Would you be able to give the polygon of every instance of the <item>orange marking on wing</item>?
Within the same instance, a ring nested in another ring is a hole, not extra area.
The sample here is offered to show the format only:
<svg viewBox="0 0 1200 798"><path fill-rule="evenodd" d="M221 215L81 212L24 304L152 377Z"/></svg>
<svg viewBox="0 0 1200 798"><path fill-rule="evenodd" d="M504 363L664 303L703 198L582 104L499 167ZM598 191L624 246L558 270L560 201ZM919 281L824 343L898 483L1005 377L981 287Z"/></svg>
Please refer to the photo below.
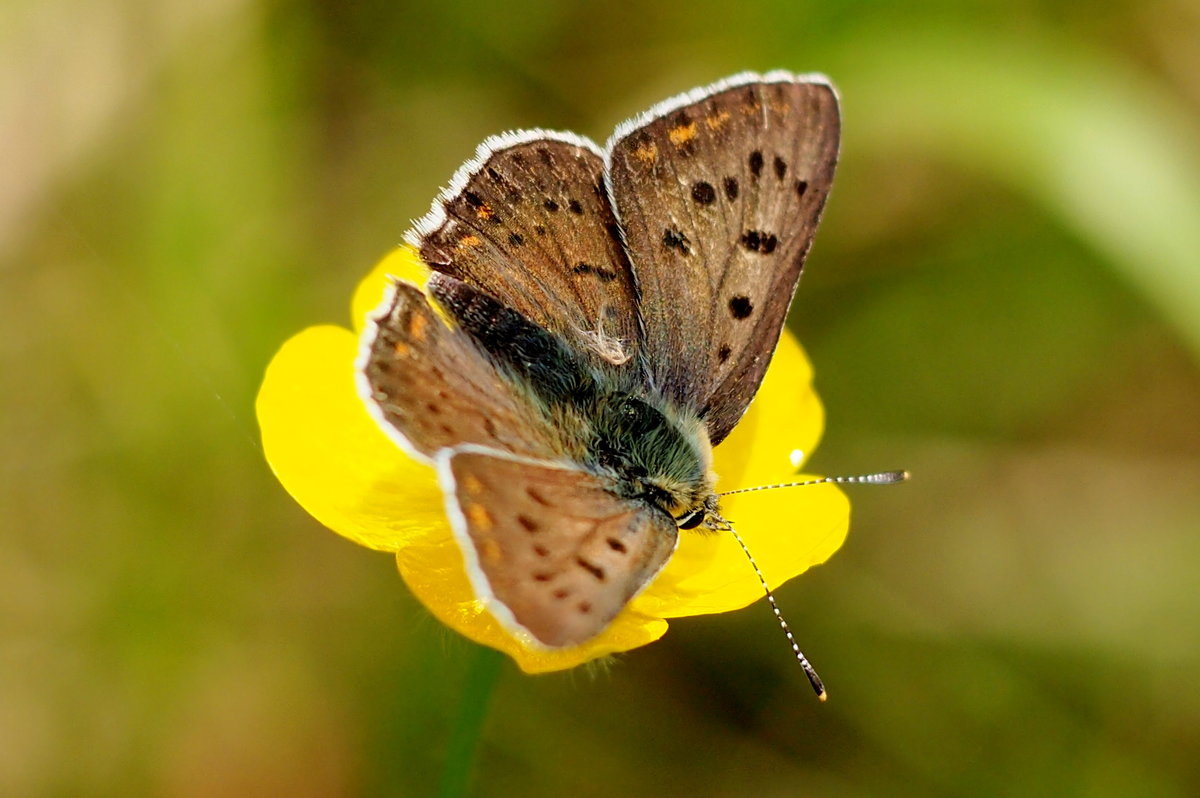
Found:
<svg viewBox="0 0 1200 798"><path fill-rule="evenodd" d="M411 338L419 342L424 341L427 333L428 317L415 313L410 317L409 326L409 333Z"/></svg>
<svg viewBox="0 0 1200 798"><path fill-rule="evenodd" d="M502 559L502 551L500 545L493 539L488 539L483 541L479 545L479 551L482 558L490 564L496 564Z"/></svg>
<svg viewBox="0 0 1200 798"><path fill-rule="evenodd" d="M468 494L477 495L483 491L483 485L479 479L472 475L465 475L461 482L461 485Z"/></svg>
<svg viewBox="0 0 1200 798"><path fill-rule="evenodd" d="M715 131L720 129L729 119L731 115L728 111L722 110L711 116L705 117L705 123L709 129Z"/></svg>
<svg viewBox="0 0 1200 798"><path fill-rule="evenodd" d="M668 131L669 140L678 147L695 138L697 131L697 126L694 121L686 125L680 125Z"/></svg>
<svg viewBox="0 0 1200 798"><path fill-rule="evenodd" d="M397 341L394 346L394 355L398 358L405 358L411 353L411 349L404 341Z"/></svg>
<svg viewBox="0 0 1200 798"><path fill-rule="evenodd" d="M476 211L477 217L482 220L487 220L492 218L495 214L495 213L491 206L485 203L479 206Z"/></svg>
<svg viewBox="0 0 1200 798"><path fill-rule="evenodd" d="M466 514L469 521L474 528L479 532L486 533L490 532L494 525L492 518L485 508L479 504L471 504L466 509Z"/></svg>
<svg viewBox="0 0 1200 798"><path fill-rule="evenodd" d="M458 240L457 245L460 248L471 248L479 246L482 243L480 238L473 234L467 234Z"/></svg>
<svg viewBox="0 0 1200 798"><path fill-rule="evenodd" d="M640 145L634 150L633 155L639 160L646 163L653 162L657 156L657 146L653 141Z"/></svg>

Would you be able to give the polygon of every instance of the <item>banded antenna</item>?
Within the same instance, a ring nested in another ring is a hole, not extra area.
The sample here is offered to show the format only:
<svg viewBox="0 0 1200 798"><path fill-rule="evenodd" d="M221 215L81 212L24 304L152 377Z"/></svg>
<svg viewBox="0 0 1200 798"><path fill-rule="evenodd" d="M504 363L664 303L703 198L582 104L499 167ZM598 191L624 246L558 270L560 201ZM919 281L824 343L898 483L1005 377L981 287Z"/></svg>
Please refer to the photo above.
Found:
<svg viewBox="0 0 1200 798"><path fill-rule="evenodd" d="M734 528L724 519L720 519L725 529L731 533L743 551L753 568L764 591L773 614L785 635L796 658L808 679L819 701L823 702L827 700L828 694L821 679L799 646L792 631L783 616L762 572L744 541ZM785 483L733 490L719 493L718 497L757 491L824 484L867 484L882 485L899 483L909 479L909 472L901 470L862 475L827 477L797 482Z"/></svg>

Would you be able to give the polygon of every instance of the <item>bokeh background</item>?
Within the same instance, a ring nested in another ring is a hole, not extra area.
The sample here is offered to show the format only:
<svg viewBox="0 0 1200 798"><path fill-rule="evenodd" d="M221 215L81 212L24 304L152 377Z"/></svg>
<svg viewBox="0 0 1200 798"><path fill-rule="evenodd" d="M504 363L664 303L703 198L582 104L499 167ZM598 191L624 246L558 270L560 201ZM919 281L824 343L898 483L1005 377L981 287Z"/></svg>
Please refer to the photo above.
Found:
<svg viewBox="0 0 1200 798"><path fill-rule="evenodd" d="M841 170L790 320L813 357L829 423L812 468L829 473L908 467L916 477L904 487L856 490L852 536L832 561L779 590L779 599L831 689L830 703L817 705L763 603L733 615L677 621L665 639L603 670L527 678L505 663L483 732L473 784L475 795L917 795L1189 796L1200 794L1200 11L1197 0L1138 0L894 3L693 0L661 3L381 3L8 0L0 17L0 787L2 795L427 795L439 781L472 647L432 621L405 591L390 557L360 549L316 525L279 487L262 459L251 406L265 364L284 339L310 323L347 323L350 291L486 134L532 126L572 129L603 141L615 123L664 97L743 69L825 70L841 87L846 122Z"/></svg>

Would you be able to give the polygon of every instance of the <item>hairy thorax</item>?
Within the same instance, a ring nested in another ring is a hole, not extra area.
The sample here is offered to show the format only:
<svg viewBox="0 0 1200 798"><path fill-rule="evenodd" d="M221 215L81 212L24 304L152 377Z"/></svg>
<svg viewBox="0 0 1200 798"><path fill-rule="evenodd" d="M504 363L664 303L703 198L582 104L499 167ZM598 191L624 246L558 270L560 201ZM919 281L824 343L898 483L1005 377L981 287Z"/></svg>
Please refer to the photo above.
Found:
<svg viewBox="0 0 1200 798"><path fill-rule="evenodd" d="M590 414L590 432L586 454L587 465L610 474L615 478L614 490L627 498L644 500L660 508L677 520L685 519L711 505L715 510L711 449L706 431L699 419L658 407L643 399L627 393L614 392L598 395Z"/></svg>

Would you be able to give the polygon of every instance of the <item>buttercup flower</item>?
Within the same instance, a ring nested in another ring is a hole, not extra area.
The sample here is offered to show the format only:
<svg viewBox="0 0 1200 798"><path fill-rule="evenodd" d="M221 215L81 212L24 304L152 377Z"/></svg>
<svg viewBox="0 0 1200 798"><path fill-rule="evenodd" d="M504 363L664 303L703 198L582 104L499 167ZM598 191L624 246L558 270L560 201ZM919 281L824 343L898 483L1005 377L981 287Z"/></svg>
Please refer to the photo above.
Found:
<svg viewBox="0 0 1200 798"><path fill-rule="evenodd" d="M762 586L732 535L681 530L679 546L659 576L621 612L605 631L583 645L565 649L529 648L509 634L474 595L445 513L443 497L432 467L411 459L389 439L370 415L356 388L355 365L367 316L377 309L393 276L423 286L429 273L411 249L402 246L383 260L359 286L352 302L353 331L339 326L308 327L285 343L269 365L255 405L267 460L286 490L318 521L353 542L396 555L400 574L414 594L440 621L477 642L504 652L529 674L563 669L654 641L666 632L668 618L733 611L763 597ZM733 433L713 451L719 491L796 480L798 464L814 449L823 428L823 409L811 386L812 368L794 338L786 330L755 400ZM757 492L723 498L722 514L736 526L772 588L826 560L842 544L848 530L849 502L835 485L823 484L796 489Z"/></svg>

